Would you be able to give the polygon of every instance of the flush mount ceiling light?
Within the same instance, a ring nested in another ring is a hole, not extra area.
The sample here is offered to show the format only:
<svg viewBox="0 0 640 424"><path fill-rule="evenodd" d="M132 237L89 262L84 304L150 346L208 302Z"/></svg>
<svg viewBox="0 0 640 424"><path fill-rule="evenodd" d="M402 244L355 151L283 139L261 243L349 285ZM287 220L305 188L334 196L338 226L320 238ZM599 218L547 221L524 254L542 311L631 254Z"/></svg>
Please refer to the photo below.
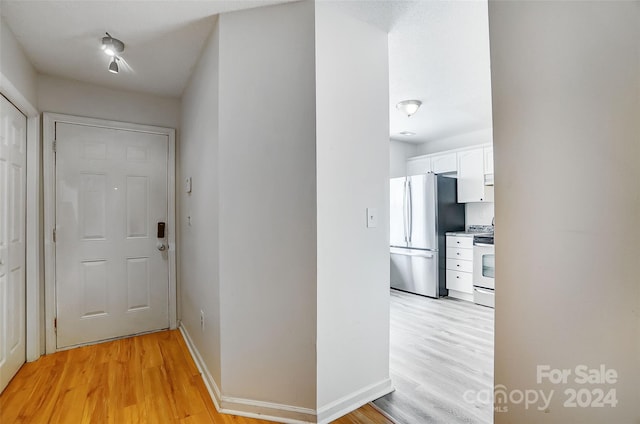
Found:
<svg viewBox="0 0 640 424"><path fill-rule="evenodd" d="M117 57L114 56L111 61L108 68L109 72L117 74L119 72L119 68L117 62Z"/></svg>
<svg viewBox="0 0 640 424"><path fill-rule="evenodd" d="M417 112L422 102L418 100L405 100L400 102L396 106L396 108L403 113L410 117Z"/></svg>
<svg viewBox="0 0 640 424"><path fill-rule="evenodd" d="M101 49L109 56L119 56L124 50L125 44L120 40L114 38L107 32L105 37L102 38Z"/></svg>

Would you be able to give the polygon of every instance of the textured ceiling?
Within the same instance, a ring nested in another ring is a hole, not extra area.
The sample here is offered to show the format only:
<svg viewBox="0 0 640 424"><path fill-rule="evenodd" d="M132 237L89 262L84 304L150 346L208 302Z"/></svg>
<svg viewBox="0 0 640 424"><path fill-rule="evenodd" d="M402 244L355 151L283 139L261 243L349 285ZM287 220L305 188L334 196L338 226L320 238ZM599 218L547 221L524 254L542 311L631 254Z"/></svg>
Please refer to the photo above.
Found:
<svg viewBox="0 0 640 424"><path fill-rule="evenodd" d="M256 1L209 1L167 0L141 1L137 0L121 1L80 0L66 1L1 0L1 13L28 57L38 72L116 88L176 97L181 95L215 19L214 14L281 2L264 0ZM117 76L106 71L110 59L99 50L100 42L106 31L126 44L122 56L126 62Z"/></svg>
<svg viewBox="0 0 640 424"><path fill-rule="evenodd" d="M1 13L37 70L42 73L118 88L170 96L180 96L218 13L283 2L276 0L246 1L242 0L222 1L203 0L105 1L82 0L66 1L1 0ZM346 0L337 2L345 12L389 32L390 78L390 138L416 143L431 141L490 128L491 110L487 0L465 1ZM125 42L126 48L123 56L129 67L115 76L106 71L109 60L99 49L100 40L106 31ZM408 99L418 99L424 103L414 116L407 118L395 109L395 103ZM399 135L402 130L417 133L411 137Z"/></svg>
<svg viewBox="0 0 640 424"><path fill-rule="evenodd" d="M417 141L436 140L488 128L492 126L488 13L487 2L451 1L447 2L416 2L413 8L397 21L389 36L390 60L390 101L392 108L399 101L410 98L417 98L423 102L422 106L414 116L408 118L391 108L391 137L404 130L415 132Z"/></svg>
<svg viewBox="0 0 640 424"><path fill-rule="evenodd" d="M390 138L413 143L420 143L447 138L492 128L488 15L487 0L447 1L424 0L420 1L375 1L349 1L341 3L344 10L388 32L389 36L390 114ZM423 104L416 114L409 118L394 108L398 102L409 99L419 99ZM414 132L414 136L399 135L403 131Z"/></svg>

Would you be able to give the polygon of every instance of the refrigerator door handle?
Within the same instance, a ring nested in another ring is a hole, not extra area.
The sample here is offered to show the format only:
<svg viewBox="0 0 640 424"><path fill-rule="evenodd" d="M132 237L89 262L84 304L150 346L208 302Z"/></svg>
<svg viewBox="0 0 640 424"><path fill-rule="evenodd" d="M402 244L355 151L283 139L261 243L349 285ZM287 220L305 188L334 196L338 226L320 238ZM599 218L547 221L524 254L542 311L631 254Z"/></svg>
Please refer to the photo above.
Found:
<svg viewBox="0 0 640 424"><path fill-rule="evenodd" d="M407 256L421 257L429 259L434 257L434 252L430 251L417 250L413 250L402 248L390 248L390 254L397 254Z"/></svg>
<svg viewBox="0 0 640 424"><path fill-rule="evenodd" d="M408 204L407 208L408 212L407 214L408 218L408 242L411 243L412 235L412 229L413 225L412 218L412 191L411 182L409 179L408 184Z"/></svg>
<svg viewBox="0 0 640 424"><path fill-rule="evenodd" d="M408 217L407 212L407 180L405 179L403 186L403 218L404 234L404 238L405 242L408 242L407 229L407 221Z"/></svg>

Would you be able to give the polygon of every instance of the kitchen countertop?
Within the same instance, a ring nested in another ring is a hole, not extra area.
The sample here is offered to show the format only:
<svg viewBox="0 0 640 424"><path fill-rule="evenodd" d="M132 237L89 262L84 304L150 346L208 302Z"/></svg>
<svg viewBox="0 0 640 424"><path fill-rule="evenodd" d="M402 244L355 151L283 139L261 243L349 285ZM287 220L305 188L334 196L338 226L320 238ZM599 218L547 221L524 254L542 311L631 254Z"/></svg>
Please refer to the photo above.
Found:
<svg viewBox="0 0 640 424"><path fill-rule="evenodd" d="M476 235L493 235L493 233L487 232L474 232L464 231L461 231L457 232L447 232L444 234L451 236L457 236L472 237Z"/></svg>

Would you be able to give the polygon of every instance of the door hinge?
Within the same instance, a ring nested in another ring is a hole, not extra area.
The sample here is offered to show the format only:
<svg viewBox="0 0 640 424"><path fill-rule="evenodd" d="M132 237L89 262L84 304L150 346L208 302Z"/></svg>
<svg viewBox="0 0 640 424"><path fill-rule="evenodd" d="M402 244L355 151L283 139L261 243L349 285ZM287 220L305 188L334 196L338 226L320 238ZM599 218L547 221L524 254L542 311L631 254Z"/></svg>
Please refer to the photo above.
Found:
<svg viewBox="0 0 640 424"><path fill-rule="evenodd" d="M53 142L53 151L56 152L57 148L57 142L55 139Z"/></svg>
<svg viewBox="0 0 640 424"><path fill-rule="evenodd" d="M57 333L57 317L55 317L53 323L54 323L53 328L54 328L54 332Z"/></svg>
<svg viewBox="0 0 640 424"><path fill-rule="evenodd" d="M53 232L53 241L55 244L56 240L56 230L54 227Z"/></svg>

